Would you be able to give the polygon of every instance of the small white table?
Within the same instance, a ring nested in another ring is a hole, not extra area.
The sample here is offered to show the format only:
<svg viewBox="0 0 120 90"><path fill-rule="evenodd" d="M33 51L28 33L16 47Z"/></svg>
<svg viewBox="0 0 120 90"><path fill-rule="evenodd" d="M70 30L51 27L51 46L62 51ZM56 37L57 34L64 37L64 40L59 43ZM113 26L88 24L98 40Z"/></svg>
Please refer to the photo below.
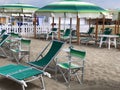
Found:
<svg viewBox="0 0 120 90"><path fill-rule="evenodd" d="M99 38L100 36L100 42L99 47L101 47L101 46L104 42L107 43L108 43L108 49L110 49L110 45L113 43L116 49L116 38L120 37L117 35L98 35ZM103 41L104 36L105 37L108 39L105 41ZM112 41L112 39L113 39L113 40Z"/></svg>

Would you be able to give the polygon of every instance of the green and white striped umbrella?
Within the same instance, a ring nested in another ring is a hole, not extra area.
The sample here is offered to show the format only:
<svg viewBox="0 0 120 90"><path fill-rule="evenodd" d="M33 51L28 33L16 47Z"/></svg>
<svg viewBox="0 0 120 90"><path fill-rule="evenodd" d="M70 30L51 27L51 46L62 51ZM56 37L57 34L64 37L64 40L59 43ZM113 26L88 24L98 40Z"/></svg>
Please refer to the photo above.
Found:
<svg viewBox="0 0 120 90"><path fill-rule="evenodd" d="M9 13L32 13L36 11L37 9L38 11L38 7L33 6L28 4L18 3L16 4L8 4L0 5L0 12Z"/></svg>
<svg viewBox="0 0 120 90"><path fill-rule="evenodd" d="M37 12L47 12L62 13L67 13L65 14L68 16L66 17L70 16L68 15L67 14L71 13L70 14L71 15L72 12L72 18L74 14L76 17L76 13L79 15L77 16L84 17L97 17L101 14L99 13L104 13L102 14L106 13L106 10L94 4L86 2L75 1L71 0L70 1L68 0L66 1L54 2L47 5L38 10Z"/></svg>
<svg viewBox="0 0 120 90"><path fill-rule="evenodd" d="M43 7L36 11L36 13L41 12L45 12L45 13L47 12L54 13L55 18L56 16L59 17L75 17L77 16L81 18L81 17L84 18L82 17L86 17L90 18L88 17L94 18L98 17L102 14L100 13L105 14L107 11L106 10L94 4L87 2L83 2L76 0L78 1L70 0L65 0L67 1L54 2L47 5ZM71 22L70 24L70 30L71 28ZM71 37L70 39L70 45L71 43ZM63 15L60 14L62 13Z"/></svg>

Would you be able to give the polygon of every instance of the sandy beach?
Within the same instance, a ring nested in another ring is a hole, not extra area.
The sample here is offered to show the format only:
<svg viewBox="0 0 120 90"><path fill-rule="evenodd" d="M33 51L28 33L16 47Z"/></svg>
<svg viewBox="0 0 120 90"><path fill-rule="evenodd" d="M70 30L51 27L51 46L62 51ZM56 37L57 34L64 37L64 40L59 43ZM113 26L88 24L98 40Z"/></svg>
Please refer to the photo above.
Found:
<svg viewBox="0 0 120 90"><path fill-rule="evenodd" d="M52 78L47 78L49 77L44 76L45 86L46 86L46 90L120 90L120 53L120 49L115 49L113 46L109 51L107 47L98 48L97 46L91 45L79 45L73 44L74 48L81 50L85 50L87 52L85 64L85 68L84 81L82 85L78 84L76 81L72 81L71 83L71 87L69 88L66 86L64 80L59 81L59 80L57 81ZM37 39L30 39L32 40L31 47L31 61L34 60L38 53L38 52L42 51L45 46L49 41ZM20 85L15 82L12 81L3 77L0 77L0 90L20 90L22 89ZM25 89L28 90L40 90L40 85L39 80L36 80L28 84L28 87ZM8 58L0 58L0 66L1 66L12 63L17 63L12 61ZM58 56L67 55L62 49L58 55ZM69 45L70 44L66 44L63 48L67 48ZM20 62L23 63L24 60Z"/></svg>

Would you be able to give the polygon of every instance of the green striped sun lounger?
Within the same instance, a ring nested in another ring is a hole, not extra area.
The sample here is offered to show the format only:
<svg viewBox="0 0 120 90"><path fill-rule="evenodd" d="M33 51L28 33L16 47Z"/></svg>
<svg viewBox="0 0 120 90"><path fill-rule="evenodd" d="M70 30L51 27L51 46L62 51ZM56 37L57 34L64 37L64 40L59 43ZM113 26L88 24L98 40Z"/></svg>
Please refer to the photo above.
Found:
<svg viewBox="0 0 120 90"><path fill-rule="evenodd" d="M22 90L25 90L25 87L27 87L27 84L26 83L37 79L41 79L42 85L43 90L45 90L45 87L43 77L42 77L44 73L44 71L36 69L36 68L28 66L25 66L20 64L14 65L16 64L8 64L10 65L1 66L0 69L0 75L10 79L14 81L15 81L22 86Z"/></svg>

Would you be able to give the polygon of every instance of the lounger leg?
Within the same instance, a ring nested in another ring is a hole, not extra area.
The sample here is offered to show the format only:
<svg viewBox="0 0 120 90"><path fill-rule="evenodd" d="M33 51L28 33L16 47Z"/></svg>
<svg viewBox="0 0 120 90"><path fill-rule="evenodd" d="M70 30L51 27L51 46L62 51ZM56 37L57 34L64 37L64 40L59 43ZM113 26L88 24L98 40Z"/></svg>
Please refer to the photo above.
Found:
<svg viewBox="0 0 120 90"><path fill-rule="evenodd" d="M71 75L71 69L69 69L68 74L68 87L70 87Z"/></svg>
<svg viewBox="0 0 120 90"><path fill-rule="evenodd" d="M58 72L58 68L56 64L55 71L55 80L57 80L57 79L58 75L57 77Z"/></svg>
<svg viewBox="0 0 120 90"><path fill-rule="evenodd" d="M25 90L25 88L23 84L22 86L22 90Z"/></svg>
<svg viewBox="0 0 120 90"><path fill-rule="evenodd" d="M43 77L42 74L40 78L42 78L40 80L42 84L42 90L45 90L45 86Z"/></svg>
<svg viewBox="0 0 120 90"><path fill-rule="evenodd" d="M66 82L67 84L68 82L68 81L65 76L62 70L59 68L60 71L63 77Z"/></svg>
<svg viewBox="0 0 120 90"><path fill-rule="evenodd" d="M7 55L5 51L1 48L2 51L5 56L6 58L7 56Z"/></svg>
<svg viewBox="0 0 120 90"><path fill-rule="evenodd" d="M82 69L81 81L83 82L84 70L84 66Z"/></svg>
<svg viewBox="0 0 120 90"><path fill-rule="evenodd" d="M13 56L17 63L18 64L19 64L19 60L17 55L18 53L15 55L14 52L12 52Z"/></svg>
<svg viewBox="0 0 120 90"><path fill-rule="evenodd" d="M78 75L78 73L75 73L75 75L79 83L82 84L82 83Z"/></svg>

